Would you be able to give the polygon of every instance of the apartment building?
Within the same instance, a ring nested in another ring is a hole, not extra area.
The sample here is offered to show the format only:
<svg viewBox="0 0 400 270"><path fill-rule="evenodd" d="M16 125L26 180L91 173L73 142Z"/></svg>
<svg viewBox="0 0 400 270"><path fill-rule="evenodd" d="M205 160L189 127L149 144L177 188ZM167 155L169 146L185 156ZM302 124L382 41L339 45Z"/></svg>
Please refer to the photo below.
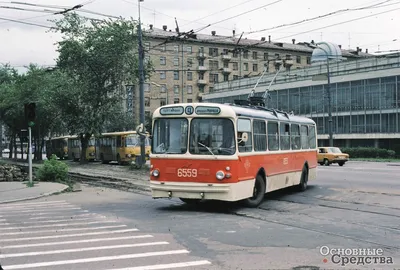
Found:
<svg viewBox="0 0 400 270"><path fill-rule="evenodd" d="M150 79L145 85L145 112L148 117L156 108L168 104L187 102L201 102L203 94L213 93L215 83L226 82L262 75L265 67L269 73L274 73L282 66L288 71L303 68L311 65L311 56L313 49L306 43L296 43L294 38L291 43L273 42L270 35L259 40L242 38L233 31L232 36L221 36L212 30L210 35L202 34L182 34L175 30L170 30L164 24L163 29L154 28L151 24L150 28L144 31L145 61L151 61L154 67L154 71ZM139 116L139 94L137 86L127 86L127 92L126 109L134 116ZM352 57L360 57L356 54L348 53Z"/></svg>

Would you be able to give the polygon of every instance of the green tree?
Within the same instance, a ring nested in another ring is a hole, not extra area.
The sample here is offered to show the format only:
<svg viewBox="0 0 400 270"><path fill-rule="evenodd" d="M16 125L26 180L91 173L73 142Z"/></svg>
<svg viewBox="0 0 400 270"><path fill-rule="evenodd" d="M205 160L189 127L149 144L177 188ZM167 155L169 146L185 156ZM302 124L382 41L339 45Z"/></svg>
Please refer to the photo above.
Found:
<svg viewBox="0 0 400 270"><path fill-rule="evenodd" d="M89 138L94 134L100 134L104 129L104 124L112 118L116 106L123 102L123 84L136 84L138 80L137 26L135 21L122 19L99 21L93 21L80 17L74 13L69 13L59 20L55 20L56 30L63 34L63 39L58 44L59 56L57 60L57 66L71 78L72 86L68 92L63 92L58 97L58 104L70 134L76 134L80 137L82 149L81 154L81 162L86 162L85 154ZM147 63L146 70L151 70L151 64ZM149 76L149 72L145 73Z"/></svg>

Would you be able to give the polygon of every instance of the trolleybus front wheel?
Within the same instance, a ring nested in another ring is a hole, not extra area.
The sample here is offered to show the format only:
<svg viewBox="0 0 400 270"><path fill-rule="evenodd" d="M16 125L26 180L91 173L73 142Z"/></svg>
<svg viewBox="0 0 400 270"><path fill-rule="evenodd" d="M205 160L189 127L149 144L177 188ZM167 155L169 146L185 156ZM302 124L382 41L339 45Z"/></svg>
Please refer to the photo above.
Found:
<svg viewBox="0 0 400 270"><path fill-rule="evenodd" d="M253 208L259 206L260 204L263 200L265 194L266 188L266 183L261 175L257 175L253 191L253 196L249 198L244 200L245 205Z"/></svg>

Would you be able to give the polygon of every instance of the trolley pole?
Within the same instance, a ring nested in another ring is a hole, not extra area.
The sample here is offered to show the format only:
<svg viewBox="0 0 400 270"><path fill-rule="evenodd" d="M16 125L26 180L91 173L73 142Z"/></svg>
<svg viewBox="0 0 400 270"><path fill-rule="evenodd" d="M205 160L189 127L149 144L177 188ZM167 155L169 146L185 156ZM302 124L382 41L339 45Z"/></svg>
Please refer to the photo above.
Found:
<svg viewBox="0 0 400 270"><path fill-rule="evenodd" d="M144 53L142 41L142 31L141 27L140 8L140 2L142 2L145 0L138 0L138 35L138 41L139 63L139 88L140 110L140 124L144 126L143 127L142 134L138 134L140 135L141 155L140 161L140 165L142 165L146 163L145 156L145 126L144 93Z"/></svg>

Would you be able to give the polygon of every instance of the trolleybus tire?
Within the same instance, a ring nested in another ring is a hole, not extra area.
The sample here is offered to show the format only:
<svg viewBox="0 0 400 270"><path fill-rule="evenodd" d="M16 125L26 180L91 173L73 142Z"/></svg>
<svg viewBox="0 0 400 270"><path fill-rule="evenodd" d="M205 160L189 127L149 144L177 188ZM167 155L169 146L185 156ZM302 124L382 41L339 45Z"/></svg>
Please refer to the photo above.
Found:
<svg viewBox="0 0 400 270"><path fill-rule="evenodd" d="M263 201L266 190L266 183L263 178L259 173L256 178L254 187L253 192L253 196L244 200L244 204L248 207L254 208L259 206L261 203Z"/></svg>
<svg viewBox="0 0 400 270"><path fill-rule="evenodd" d="M308 179L308 170L304 165L302 172L300 180L300 182L299 187L298 185L300 191L305 191L307 189Z"/></svg>
<svg viewBox="0 0 400 270"><path fill-rule="evenodd" d="M201 200L202 199L198 199L184 198L179 198L181 201L187 204L196 204L200 202Z"/></svg>

